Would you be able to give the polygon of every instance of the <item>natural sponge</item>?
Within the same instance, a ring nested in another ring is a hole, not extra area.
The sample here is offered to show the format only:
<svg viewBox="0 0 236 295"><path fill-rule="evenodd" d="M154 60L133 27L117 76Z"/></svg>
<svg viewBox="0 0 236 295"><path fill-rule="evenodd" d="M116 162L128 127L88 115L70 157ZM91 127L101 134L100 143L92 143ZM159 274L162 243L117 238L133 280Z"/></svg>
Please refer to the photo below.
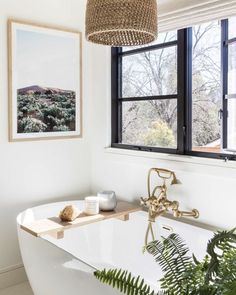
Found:
<svg viewBox="0 0 236 295"><path fill-rule="evenodd" d="M62 221L66 222L75 220L82 212L83 211L80 211L77 207L73 205L68 205L70 206L67 206L60 212L59 217Z"/></svg>

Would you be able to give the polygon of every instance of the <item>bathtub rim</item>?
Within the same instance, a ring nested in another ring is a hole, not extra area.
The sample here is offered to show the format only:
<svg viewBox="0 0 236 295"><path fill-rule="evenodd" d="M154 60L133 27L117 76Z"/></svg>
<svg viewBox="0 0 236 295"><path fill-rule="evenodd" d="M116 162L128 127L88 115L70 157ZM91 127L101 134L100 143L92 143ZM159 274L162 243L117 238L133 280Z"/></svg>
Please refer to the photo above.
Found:
<svg viewBox="0 0 236 295"><path fill-rule="evenodd" d="M178 218L172 217L174 216L169 213L165 213L160 217L162 217L182 223L190 225L195 227L214 232L220 231L229 230L229 228L222 228L209 224L199 221L196 219L186 218L182 217ZM82 203L84 203L84 199L79 199L75 200L69 200L45 203L37 206L30 207L24 210L17 214L16 219L17 225L21 226L24 223L20 222L20 217L28 210L32 210L37 209L37 210L44 207L52 206L65 203L64 204L66 205L77 202ZM139 213L144 212L145 212L149 211L145 208ZM122 201L124 200L119 200Z"/></svg>

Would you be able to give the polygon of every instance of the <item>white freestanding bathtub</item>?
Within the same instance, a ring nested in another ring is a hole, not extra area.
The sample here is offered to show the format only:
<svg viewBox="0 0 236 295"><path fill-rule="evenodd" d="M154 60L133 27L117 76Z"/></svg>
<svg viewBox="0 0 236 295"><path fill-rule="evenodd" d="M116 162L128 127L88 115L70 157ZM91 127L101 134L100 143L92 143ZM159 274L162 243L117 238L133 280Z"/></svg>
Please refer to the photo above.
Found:
<svg viewBox="0 0 236 295"><path fill-rule="evenodd" d="M74 201L72 202L64 202L49 204L28 209L17 216L19 242L24 265L32 288L35 295L63 295L67 294L90 295L113 295L121 293L97 281L93 274L96 269L111 268L122 268L130 271L135 275L139 275L145 278L146 282L156 289L158 288L158 281L162 275L160 268L154 261L153 257L147 253L143 254L144 237L147 225L147 212L138 212L130 215L130 220L125 222L117 219L113 219L95 223L66 231L64 239L58 240L48 236L39 239L20 229L20 224L25 224L36 220L54 216L68 204L74 204L83 210L84 205L83 201ZM174 220L159 217L155 226L155 230L157 237L166 236L170 233L166 228L181 235L198 258L202 258L205 254L207 241L212 235L211 231L206 230Z"/></svg>

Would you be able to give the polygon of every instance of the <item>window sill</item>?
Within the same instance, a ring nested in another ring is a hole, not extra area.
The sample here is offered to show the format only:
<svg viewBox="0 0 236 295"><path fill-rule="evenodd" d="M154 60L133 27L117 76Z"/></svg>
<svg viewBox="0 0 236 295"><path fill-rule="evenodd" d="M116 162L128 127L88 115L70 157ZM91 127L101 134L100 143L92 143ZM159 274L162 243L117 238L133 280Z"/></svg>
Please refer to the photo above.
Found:
<svg viewBox="0 0 236 295"><path fill-rule="evenodd" d="M163 160L176 162L183 163L193 164L206 166L210 166L227 168L236 169L236 161L231 161L229 160L227 161L219 159L214 159L197 157L184 155L178 155L163 153L151 152L141 151L137 151L119 148L107 147L105 149L105 153L110 154L122 155L127 156L143 158L154 159L159 159Z"/></svg>

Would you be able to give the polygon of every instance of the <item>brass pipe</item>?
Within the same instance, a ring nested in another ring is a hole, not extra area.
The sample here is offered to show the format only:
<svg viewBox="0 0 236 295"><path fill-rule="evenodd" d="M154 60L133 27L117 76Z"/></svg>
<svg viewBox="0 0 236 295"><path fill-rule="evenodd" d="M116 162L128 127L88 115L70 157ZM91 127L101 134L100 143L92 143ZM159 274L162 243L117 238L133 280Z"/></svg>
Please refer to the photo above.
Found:
<svg viewBox="0 0 236 295"><path fill-rule="evenodd" d="M179 211L179 203L176 201L171 201L167 199L167 191L166 180L171 179L172 177L171 185L178 184L180 183L176 176L174 172L166 169L158 168L151 168L148 173L147 181L148 197L146 198L141 198L141 204L149 209L149 221L148 226L145 237L145 245L147 245L148 241L149 234L151 234L153 240L155 238L152 225L159 216L166 212L172 210L174 217L191 217L198 218L199 214L198 210L194 209L190 212L186 211ZM158 185L154 187L151 195L151 176L152 172L156 172L159 178L161 178L163 182L162 185ZM160 191L157 193L158 189Z"/></svg>
<svg viewBox="0 0 236 295"><path fill-rule="evenodd" d="M152 222L149 221L145 236L145 246L147 246L149 242L148 243L149 232L150 232L152 237L152 241L156 240L155 239L154 233L153 231Z"/></svg>
<svg viewBox="0 0 236 295"><path fill-rule="evenodd" d="M191 217L198 218L199 216L199 211L197 209L193 209L193 210L189 212L190 211L185 211L173 210L173 216L178 218L179 217Z"/></svg>

